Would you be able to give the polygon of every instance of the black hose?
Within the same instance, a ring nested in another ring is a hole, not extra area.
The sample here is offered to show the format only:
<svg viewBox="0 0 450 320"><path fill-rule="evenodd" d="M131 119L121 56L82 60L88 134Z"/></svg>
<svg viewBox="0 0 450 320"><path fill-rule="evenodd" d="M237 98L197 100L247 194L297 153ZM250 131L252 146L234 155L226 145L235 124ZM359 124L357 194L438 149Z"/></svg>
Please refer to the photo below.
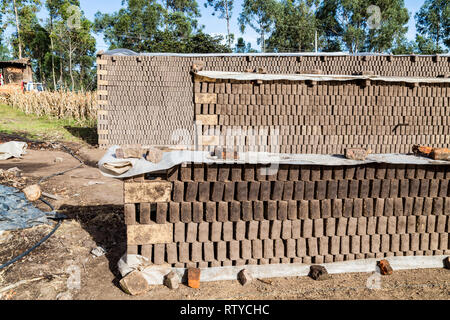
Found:
<svg viewBox="0 0 450 320"><path fill-rule="evenodd" d="M1 270L18 261L23 258L29 254L41 245L53 235L61 225L63 220L63 219L67 218L63 215L60 215L56 214L54 219L58 221L55 226L53 230L32 247L23 253L7 262L4 264L0 265L0 270ZM53 206L50 203L45 200L41 198L40 200L48 206L49 206L53 213L55 211Z"/></svg>

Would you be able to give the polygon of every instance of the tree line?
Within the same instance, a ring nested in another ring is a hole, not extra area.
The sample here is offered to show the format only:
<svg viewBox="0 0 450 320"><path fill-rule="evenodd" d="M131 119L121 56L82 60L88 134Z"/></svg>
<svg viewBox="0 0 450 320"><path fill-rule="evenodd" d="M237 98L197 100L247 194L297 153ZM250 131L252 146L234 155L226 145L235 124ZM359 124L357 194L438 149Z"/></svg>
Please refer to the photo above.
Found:
<svg viewBox="0 0 450 320"><path fill-rule="evenodd" d="M240 36L237 40L231 30L232 18L236 16L242 35L249 27L259 35L257 41L261 52L314 52L347 51L351 53L364 52L403 54L436 54L448 52L450 45L450 2L446 0L426 0L414 17L417 31L416 39L409 41L406 37L410 15L403 0L242 0L239 9L235 0L204 0L202 5L211 8L219 23L224 23L225 36L207 34L199 21L201 16L199 3L195 0L123 0L121 9L111 14L97 12L94 21L89 21L79 8L80 0L1 0L0 56L2 60L25 57L31 57L37 81L46 83L50 89L93 90L96 86L95 65L96 43L95 34L101 34L110 49L125 48L140 52L215 53L238 52L258 52ZM49 12L45 19L38 19L37 13L44 8ZM10 38L6 40L5 31L10 26L14 31Z"/></svg>

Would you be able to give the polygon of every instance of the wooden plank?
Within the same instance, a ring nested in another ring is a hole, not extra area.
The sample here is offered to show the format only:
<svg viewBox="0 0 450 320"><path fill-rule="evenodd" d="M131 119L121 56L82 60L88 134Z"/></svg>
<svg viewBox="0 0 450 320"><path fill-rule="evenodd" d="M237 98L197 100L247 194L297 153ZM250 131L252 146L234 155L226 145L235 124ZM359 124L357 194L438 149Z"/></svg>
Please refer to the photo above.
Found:
<svg viewBox="0 0 450 320"><path fill-rule="evenodd" d="M152 244L173 243L173 224L150 224L146 225L145 224L141 225L127 225L127 245L147 245Z"/></svg>
<svg viewBox="0 0 450 320"><path fill-rule="evenodd" d="M196 93L195 96L195 103L202 104L216 104L217 102L217 94L211 93Z"/></svg>
<svg viewBox="0 0 450 320"><path fill-rule="evenodd" d="M201 122L201 125L218 125L218 115L196 115L196 120L197 122Z"/></svg>
<svg viewBox="0 0 450 320"><path fill-rule="evenodd" d="M124 183L124 195L125 203L142 203L147 202L151 203L160 202L169 202L170 200L172 188L172 183L167 181L147 181L149 182L137 183Z"/></svg>

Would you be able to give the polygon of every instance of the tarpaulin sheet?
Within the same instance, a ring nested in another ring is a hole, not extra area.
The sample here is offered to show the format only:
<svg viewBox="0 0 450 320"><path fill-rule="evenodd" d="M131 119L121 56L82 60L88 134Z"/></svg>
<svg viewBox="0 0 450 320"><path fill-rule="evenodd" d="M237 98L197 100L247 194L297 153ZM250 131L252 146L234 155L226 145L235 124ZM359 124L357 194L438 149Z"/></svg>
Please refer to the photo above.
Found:
<svg viewBox="0 0 450 320"><path fill-rule="evenodd" d="M190 151L186 150L166 152L164 153L161 161L157 163L153 163L142 158L140 159L131 158L125 160L116 158L115 152L120 146L111 146L98 164L99 168L104 176L116 178L127 178L147 173L162 171L184 163L204 163L231 164L235 163L244 164L261 164L272 165L281 164L304 165L343 166L359 165L363 164L374 163L404 164L427 165L449 165L450 161L440 161L418 156L401 154L369 154L365 161L350 160L341 155L299 154L285 154L273 153L253 152L239 153L238 160L222 160L212 156L208 151ZM116 166L120 169L126 167L126 171L120 170L116 172L107 168Z"/></svg>
<svg viewBox="0 0 450 320"><path fill-rule="evenodd" d="M26 152L27 144L24 142L20 142L12 141L2 144L0 144L0 160L6 160L13 157L18 158L20 158Z"/></svg>
<svg viewBox="0 0 450 320"><path fill-rule="evenodd" d="M29 228L44 224L50 224L49 217L54 216L54 213L46 213L33 206L26 198L24 194L17 189L1 185L0 186L0 231L9 231Z"/></svg>

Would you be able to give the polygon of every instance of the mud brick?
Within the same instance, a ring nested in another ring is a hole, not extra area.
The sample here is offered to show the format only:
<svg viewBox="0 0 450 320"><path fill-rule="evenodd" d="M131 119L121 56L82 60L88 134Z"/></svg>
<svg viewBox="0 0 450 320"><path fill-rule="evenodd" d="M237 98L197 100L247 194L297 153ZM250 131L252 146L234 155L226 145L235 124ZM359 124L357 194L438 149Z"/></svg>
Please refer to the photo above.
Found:
<svg viewBox="0 0 450 320"><path fill-rule="evenodd" d="M133 225L137 223L136 218L136 205L134 204L125 204L124 207L124 214L125 224L128 225Z"/></svg>
<svg viewBox="0 0 450 320"><path fill-rule="evenodd" d="M414 198L413 214L416 215L422 215L423 211L424 199L422 198Z"/></svg>
<svg viewBox="0 0 450 320"><path fill-rule="evenodd" d="M351 250L350 252L354 254L357 254L361 252L361 237L359 236L351 236L350 239L351 246Z"/></svg>
<svg viewBox="0 0 450 320"><path fill-rule="evenodd" d="M358 198L359 190L359 185L360 181L358 180L350 180L349 185L349 191L348 198L352 199L357 198Z"/></svg>
<svg viewBox="0 0 450 320"><path fill-rule="evenodd" d="M173 201L178 202L182 202L184 197L184 183L179 181L174 181L173 184L173 192L172 197Z"/></svg>
<svg viewBox="0 0 450 320"><path fill-rule="evenodd" d="M394 198L398 197L399 195L399 180L391 180L390 188L389 197Z"/></svg>
<svg viewBox="0 0 450 320"><path fill-rule="evenodd" d="M156 206L156 223L159 224L163 224L167 222L168 207L168 203L157 203Z"/></svg>
<svg viewBox="0 0 450 320"><path fill-rule="evenodd" d="M151 204L149 203L141 203L139 206L139 220L140 224L150 224L151 222ZM152 204L152 207L156 207L156 204Z"/></svg>
<svg viewBox="0 0 450 320"><path fill-rule="evenodd" d="M336 235L336 219L334 218L327 218L329 219L325 219L325 235L328 236L332 236Z"/></svg>
<svg viewBox="0 0 450 320"><path fill-rule="evenodd" d="M245 165L244 168L244 180L247 181L254 181L255 179L255 166L253 165Z"/></svg>
<svg viewBox="0 0 450 320"><path fill-rule="evenodd" d="M308 238L307 241L307 255L311 257L317 256L318 254L318 248L317 239L315 238Z"/></svg>
<svg viewBox="0 0 450 320"><path fill-rule="evenodd" d="M306 220L304 220L302 224L302 232L301 236L304 238L308 238L312 237L313 225L313 221L308 219Z"/></svg>
<svg viewBox="0 0 450 320"><path fill-rule="evenodd" d="M188 165L184 167L182 165L180 168L180 175L181 181L191 181L192 179L192 169L190 165Z"/></svg>
<svg viewBox="0 0 450 320"><path fill-rule="evenodd" d="M274 241L272 240L267 239L263 240L263 257L266 259L270 259L274 257Z"/></svg>
<svg viewBox="0 0 450 320"><path fill-rule="evenodd" d="M450 215L450 197L446 197L444 200L444 215Z"/></svg>
<svg viewBox="0 0 450 320"><path fill-rule="evenodd" d="M252 252L251 241L249 240L244 240L240 242L241 248L241 258L244 259L251 259L252 257Z"/></svg>
<svg viewBox="0 0 450 320"><path fill-rule="evenodd" d="M277 220L273 220L275 221L271 221L270 226L270 238L273 239L279 239L281 236L281 232L282 222Z"/></svg>
<svg viewBox="0 0 450 320"><path fill-rule="evenodd" d="M206 262L211 262L215 261L214 250L214 243L210 242L205 242L207 243L203 243L203 247L204 259Z"/></svg>
<svg viewBox="0 0 450 320"><path fill-rule="evenodd" d="M360 217L362 218L357 218L357 234L359 235L363 235L367 234L367 227L368 219L364 217Z"/></svg>
<svg viewBox="0 0 450 320"><path fill-rule="evenodd" d="M420 180L412 179L414 180L409 180L409 196L412 197L417 197L419 194L420 184Z"/></svg>
<svg viewBox="0 0 450 320"><path fill-rule="evenodd" d="M292 237L293 239L297 239L301 237L301 220L293 220L292 222L291 220L291 225Z"/></svg>
<svg viewBox="0 0 450 320"><path fill-rule="evenodd" d="M369 198L367 199L363 199L363 202L362 215L365 217L373 216L374 214L374 199ZM356 203L355 201L355 205L358 205L357 201Z"/></svg>
<svg viewBox="0 0 450 320"><path fill-rule="evenodd" d="M304 199L306 200L310 200L314 199L314 196L315 182L309 181L305 181L304 184Z"/></svg>
<svg viewBox="0 0 450 320"><path fill-rule="evenodd" d="M327 191L326 198L329 199L333 199L337 198L338 186L338 182L333 180L331 181L326 181L327 185Z"/></svg>
<svg viewBox="0 0 450 320"><path fill-rule="evenodd" d="M231 241L229 242L228 255L230 260L236 260L240 259L240 242L238 241Z"/></svg>
<svg viewBox="0 0 450 320"><path fill-rule="evenodd" d="M447 217L442 215L438 216L437 215L436 228L436 232L439 233L445 233L446 231Z"/></svg>
<svg viewBox="0 0 450 320"><path fill-rule="evenodd" d="M407 219L407 228L406 232L409 233L414 233L416 232L417 220L416 216L408 216Z"/></svg>
<svg viewBox="0 0 450 320"><path fill-rule="evenodd" d="M385 179L386 180L381 180L381 187L380 194L380 198L388 198L390 194L390 190L391 180Z"/></svg>
<svg viewBox="0 0 450 320"><path fill-rule="evenodd" d="M157 265L161 265L164 264L165 260L165 245L163 244L155 244L153 247L153 263Z"/></svg>
<svg viewBox="0 0 450 320"><path fill-rule="evenodd" d="M229 204L229 220L235 222L240 220L241 218L241 203L237 201L231 201Z"/></svg>
<svg viewBox="0 0 450 320"><path fill-rule="evenodd" d="M241 165L233 165L231 168L231 181L241 181L243 177L242 171L243 173L244 167Z"/></svg>
<svg viewBox="0 0 450 320"><path fill-rule="evenodd" d="M287 239L285 248L286 250L286 254L287 258L295 258L297 254L296 253L296 240L292 239Z"/></svg>
<svg viewBox="0 0 450 320"><path fill-rule="evenodd" d="M430 246L429 244L430 250L437 250L439 247L439 234L435 233L431 233L430 236Z"/></svg>
<svg viewBox="0 0 450 320"><path fill-rule="evenodd" d="M189 243L181 243L179 244L178 255L178 259L180 263L186 263L190 261L189 252L190 254Z"/></svg>
<svg viewBox="0 0 450 320"><path fill-rule="evenodd" d="M340 253L343 254L350 254L350 238L349 236L345 236L340 238L341 242L340 243Z"/></svg>
<svg viewBox="0 0 450 320"><path fill-rule="evenodd" d="M429 196L432 197L437 197L439 192L439 186L440 180L436 180L430 180L429 189Z"/></svg>
<svg viewBox="0 0 450 320"><path fill-rule="evenodd" d="M208 242L209 240L209 228L210 224L208 223L203 222L198 224L198 241L201 242Z"/></svg>
<svg viewBox="0 0 450 320"><path fill-rule="evenodd" d="M395 234L397 231L397 217L388 217L387 220L387 233L390 234Z"/></svg>
<svg viewBox="0 0 450 320"><path fill-rule="evenodd" d="M298 215L299 219L308 219L309 215L309 202L305 200L303 200L299 202L298 211Z"/></svg>
<svg viewBox="0 0 450 320"><path fill-rule="evenodd" d="M239 201L246 201L248 198L248 183L244 181L239 181L241 182L237 182L236 193L236 199Z"/></svg>
<svg viewBox="0 0 450 320"><path fill-rule="evenodd" d="M196 223L188 223L187 226L186 238L186 242L191 243L197 241L198 233L198 224Z"/></svg>
<svg viewBox="0 0 450 320"><path fill-rule="evenodd" d="M275 201L268 201L264 203L266 207L265 210L265 219L270 220L276 220L277 218L277 202Z"/></svg>
<svg viewBox="0 0 450 320"><path fill-rule="evenodd" d="M249 183L249 187L248 200L253 201L254 201L258 200L260 188L260 182L253 181Z"/></svg>
<svg viewBox="0 0 450 320"><path fill-rule="evenodd" d="M438 196L441 197L446 197L448 194L448 187L450 179L446 179L444 180L440 180L440 186Z"/></svg>
<svg viewBox="0 0 450 320"><path fill-rule="evenodd" d="M297 215L297 201L291 200L287 202L287 218L290 220L295 220L298 218Z"/></svg>
<svg viewBox="0 0 450 320"><path fill-rule="evenodd" d="M342 199L336 199L332 200L332 216L336 218L342 217L342 209L343 211Z"/></svg>
<svg viewBox="0 0 450 320"><path fill-rule="evenodd" d="M417 219L417 232L420 233L424 233L426 232L427 222L427 216L418 216Z"/></svg>
<svg viewBox="0 0 450 320"><path fill-rule="evenodd" d="M217 220L220 222L225 222L229 220L228 207L228 203L226 202L219 202L218 205L217 216Z"/></svg>
<svg viewBox="0 0 450 320"><path fill-rule="evenodd" d="M387 231L388 217L386 217L380 216L382 217L377 217L377 233L380 234L387 234Z"/></svg>
<svg viewBox="0 0 450 320"><path fill-rule="evenodd" d="M266 201L270 200L271 192L271 182L269 181L261 181L260 187L261 185L259 199L262 201Z"/></svg>
<svg viewBox="0 0 450 320"><path fill-rule="evenodd" d="M430 234L422 233L420 236L420 250L427 251L425 250L429 250L429 248Z"/></svg>
<svg viewBox="0 0 450 320"><path fill-rule="evenodd" d="M279 201L278 204L277 216L278 220L287 220L288 218L288 202L286 201Z"/></svg>
<svg viewBox="0 0 450 320"><path fill-rule="evenodd" d="M214 202L207 202L205 205L206 208L205 213L205 221L208 222L212 222L217 220L216 213L216 208L217 204Z"/></svg>
<svg viewBox="0 0 450 320"><path fill-rule="evenodd" d="M381 193L381 181L383 180L372 180L371 183L371 189L370 196L373 198L379 198Z"/></svg>
<svg viewBox="0 0 450 320"><path fill-rule="evenodd" d="M371 235L370 237L371 243L370 241L371 247L370 252L375 253L376 253L380 252L381 240L381 236L377 234L373 234L375 235Z"/></svg>
<svg viewBox="0 0 450 320"><path fill-rule="evenodd" d="M246 223L243 221L239 221L234 224L234 228L235 232L234 237L235 240L244 240L246 236Z"/></svg>
<svg viewBox="0 0 450 320"><path fill-rule="evenodd" d="M369 197L370 187L370 181L368 180L362 180L358 183L360 183L359 188L359 198L363 198L361 199L367 198ZM358 198L358 196L354 197L357 198Z"/></svg>
<svg viewBox="0 0 450 320"><path fill-rule="evenodd" d="M408 197L409 195L409 180L400 180L400 197Z"/></svg>
<svg viewBox="0 0 450 320"><path fill-rule="evenodd" d="M288 180L291 181L295 181L299 180L300 175L300 171L298 166L292 165L290 165L289 172Z"/></svg>
<svg viewBox="0 0 450 320"><path fill-rule="evenodd" d="M235 183L233 182L225 182L224 193L224 201L229 202L234 200L235 190Z"/></svg>
<svg viewBox="0 0 450 320"><path fill-rule="evenodd" d="M393 199L393 212L394 216L400 216L404 215L403 200L402 198L397 198ZM387 198L386 200L388 200Z"/></svg>
<svg viewBox="0 0 450 320"><path fill-rule="evenodd" d="M229 165L220 165L218 168L218 181L223 181L221 182L229 181L231 168L230 167Z"/></svg>
<svg viewBox="0 0 450 320"><path fill-rule="evenodd" d="M181 221L184 223L188 223L192 221L192 207L191 203L187 202L182 202L181 205Z"/></svg>
<svg viewBox="0 0 450 320"><path fill-rule="evenodd" d="M371 236L367 235L363 235L362 237L361 235L360 241L361 249L361 253L362 253L366 254L370 252L370 248L371 248L370 244Z"/></svg>
<svg viewBox="0 0 450 320"><path fill-rule="evenodd" d="M208 181L217 181L218 175L218 165L216 164L208 164L206 168L207 180Z"/></svg>
<svg viewBox="0 0 450 320"><path fill-rule="evenodd" d="M340 252L340 237L335 237L337 236L330 238L330 248L329 250L330 254L335 255L339 254Z"/></svg>
<svg viewBox="0 0 450 320"><path fill-rule="evenodd" d="M338 198L340 199L344 199L348 197L348 180L339 180L338 189Z"/></svg>
<svg viewBox="0 0 450 320"><path fill-rule="evenodd" d="M319 243L319 254L324 256L328 254L328 246L329 238L327 237L322 237L318 239Z"/></svg>
<svg viewBox="0 0 450 320"><path fill-rule="evenodd" d="M319 166L311 166L310 169L310 180L313 181L317 181L321 179L321 167Z"/></svg>
<svg viewBox="0 0 450 320"><path fill-rule="evenodd" d="M251 221L246 223L247 230L246 234L246 238L250 240L254 240L258 238L259 224L259 222L257 221Z"/></svg>
<svg viewBox="0 0 450 320"><path fill-rule="evenodd" d="M222 240L225 241L229 241L233 240L234 232L233 227L233 223L228 221L229 222L223 222L222 227Z"/></svg>
<svg viewBox="0 0 450 320"><path fill-rule="evenodd" d="M442 198L433 198L432 213L434 215L435 215L439 216L443 214L444 210L444 199Z"/></svg>
<svg viewBox="0 0 450 320"><path fill-rule="evenodd" d="M306 257L307 253L307 248L306 239L302 238L300 238L296 240L297 248L297 257Z"/></svg>
<svg viewBox="0 0 450 320"><path fill-rule="evenodd" d="M188 202L192 202L196 201L198 192L198 182L187 182L186 184L185 201Z"/></svg>
<svg viewBox="0 0 450 320"><path fill-rule="evenodd" d="M449 248L448 233L443 233L439 234L439 250L447 251Z"/></svg>
<svg viewBox="0 0 450 320"><path fill-rule="evenodd" d="M281 258L285 257L285 248L284 241L281 239L276 239L275 242L275 257L277 258Z"/></svg>
<svg viewBox="0 0 450 320"><path fill-rule="evenodd" d="M390 243L391 239L390 235L386 234L382 234L384 235L381 235L381 247L380 251L384 253L386 253L390 251Z"/></svg>
<svg viewBox="0 0 450 320"><path fill-rule="evenodd" d="M205 165L203 164L194 164L193 167L193 175L194 181L200 182L205 180Z"/></svg>
<svg viewBox="0 0 450 320"><path fill-rule="evenodd" d="M397 234L393 234L392 236L391 234L390 251L396 253L400 252L400 236L402 235Z"/></svg>
<svg viewBox="0 0 450 320"><path fill-rule="evenodd" d="M314 237L322 237L324 234L324 223L323 219L315 219L317 220L313 220L313 233Z"/></svg>
<svg viewBox="0 0 450 320"><path fill-rule="evenodd" d="M332 214L332 201L328 199L320 201L321 213L321 218L331 218Z"/></svg>
<svg viewBox="0 0 450 320"><path fill-rule="evenodd" d="M430 180L424 179L425 180L420 180L420 184L419 195L421 197L428 197L429 193L430 184Z"/></svg>
<svg viewBox="0 0 450 320"><path fill-rule="evenodd" d="M290 181L285 181L287 182L284 182L283 196L282 199L285 200L291 200L293 199L294 187L294 182Z"/></svg>
<svg viewBox="0 0 450 320"><path fill-rule="evenodd" d="M289 169L289 165L285 165L283 163L281 166L280 164L277 173L277 180L282 181L287 181L288 179Z"/></svg>
<svg viewBox="0 0 450 320"><path fill-rule="evenodd" d="M210 193L210 183L208 182L200 182L198 188L198 200L202 202L206 202L209 201Z"/></svg>
<svg viewBox="0 0 450 320"><path fill-rule="evenodd" d="M263 258L263 241L261 240L252 240L251 245L252 243L252 257L255 259L259 259Z"/></svg>
<svg viewBox="0 0 450 320"><path fill-rule="evenodd" d="M347 230L346 234L349 235L356 235L357 233L357 229L358 219L356 218L349 218L348 221Z"/></svg>
<svg viewBox="0 0 450 320"><path fill-rule="evenodd" d="M346 217L351 217L353 213L353 199L344 199L343 216Z"/></svg>
<svg viewBox="0 0 450 320"><path fill-rule="evenodd" d="M270 223L270 221L265 220L260 222L259 231L259 238L264 240L265 239L269 239Z"/></svg>
<svg viewBox="0 0 450 320"><path fill-rule="evenodd" d="M304 198L304 182L302 181L295 181L294 186L294 200L303 200Z"/></svg>
<svg viewBox="0 0 450 320"><path fill-rule="evenodd" d="M315 199L322 200L326 198L327 185L327 181L322 180L320 181L316 181L316 190Z"/></svg>
<svg viewBox="0 0 450 320"><path fill-rule="evenodd" d="M215 182L212 185L211 201L217 202L222 201L224 192L225 184L224 182Z"/></svg>
<svg viewBox="0 0 450 320"><path fill-rule="evenodd" d="M335 180L340 180L344 179L344 167L333 167L333 176Z"/></svg>
<svg viewBox="0 0 450 320"><path fill-rule="evenodd" d="M264 203L261 201L257 201L253 202L253 219L258 221L262 221L264 218Z"/></svg>
<svg viewBox="0 0 450 320"><path fill-rule="evenodd" d="M211 224L211 241L215 242L219 242L222 238L222 222L214 222L212 223Z"/></svg>
<svg viewBox="0 0 450 320"><path fill-rule="evenodd" d="M347 230L348 218L338 218L337 221L337 226L336 235L338 236L342 236L346 235Z"/></svg>
<svg viewBox="0 0 450 320"><path fill-rule="evenodd" d="M401 235L400 236L400 250L406 252L404 251L409 251L410 247L410 235L408 234L403 234Z"/></svg>
<svg viewBox="0 0 450 320"><path fill-rule="evenodd" d="M312 219L317 219L321 218L320 203L320 201L318 200L312 200L310 201L309 202L309 218Z"/></svg>
<svg viewBox="0 0 450 320"><path fill-rule="evenodd" d="M180 221L180 203L174 202L170 202L169 205L169 222L172 223L176 223Z"/></svg>
<svg viewBox="0 0 450 320"><path fill-rule="evenodd" d="M385 215L388 216L392 216L393 214L393 203L392 199L382 199L378 198L376 199L375 200L375 216L381 216ZM390 214L388 213L389 211L390 213Z"/></svg>
<svg viewBox="0 0 450 320"><path fill-rule="evenodd" d="M410 235L410 250L413 251L418 251L419 249L420 239L420 235L416 233Z"/></svg>
<svg viewBox="0 0 450 320"><path fill-rule="evenodd" d="M356 168L353 166L348 166L344 168L344 179L351 180L355 178L355 174Z"/></svg>
<svg viewBox="0 0 450 320"><path fill-rule="evenodd" d="M247 221L249 221L253 219L253 217L252 202L248 201L243 201L242 203L241 201L242 213L242 220Z"/></svg>
<svg viewBox="0 0 450 320"><path fill-rule="evenodd" d="M284 187L284 182L282 181L274 181L272 184L271 196L271 200L282 200Z"/></svg>
<svg viewBox="0 0 450 320"><path fill-rule="evenodd" d="M174 242L185 242L185 229L186 225L183 223L175 223L174 226Z"/></svg>
<svg viewBox="0 0 450 320"><path fill-rule="evenodd" d="M436 231L436 216L428 216L427 219L427 231L428 233L432 233Z"/></svg>

